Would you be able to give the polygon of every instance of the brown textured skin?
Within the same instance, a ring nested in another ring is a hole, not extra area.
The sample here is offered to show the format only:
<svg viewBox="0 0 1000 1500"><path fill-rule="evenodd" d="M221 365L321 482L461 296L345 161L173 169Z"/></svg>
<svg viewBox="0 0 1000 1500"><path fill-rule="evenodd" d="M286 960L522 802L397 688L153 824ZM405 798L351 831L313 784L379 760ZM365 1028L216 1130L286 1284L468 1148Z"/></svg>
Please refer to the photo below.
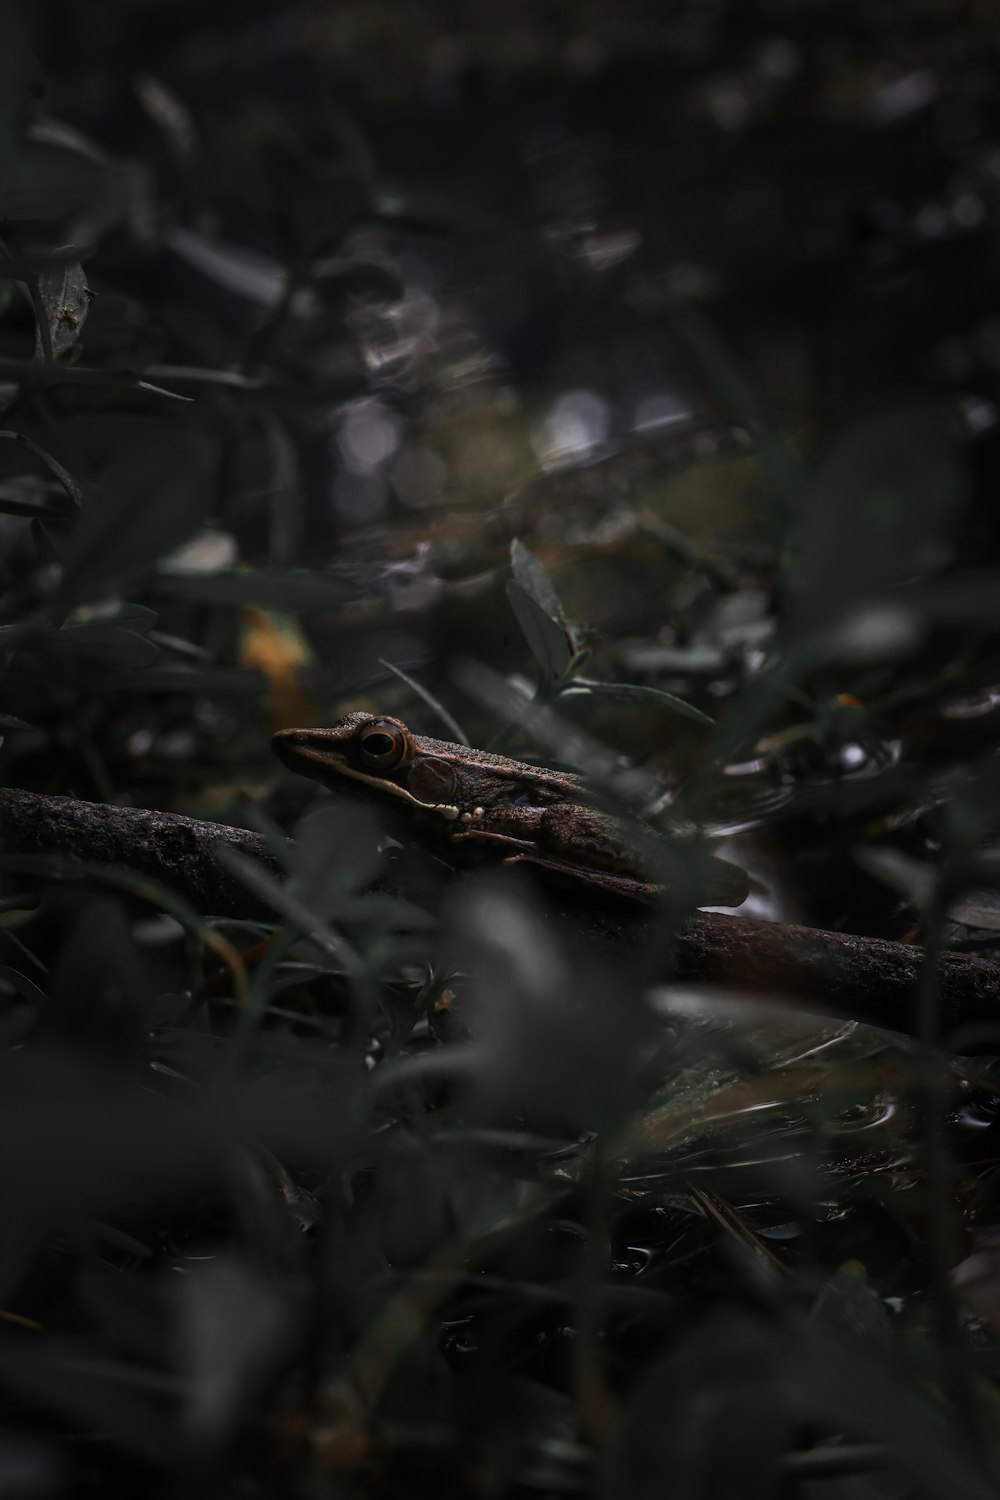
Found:
<svg viewBox="0 0 1000 1500"><path fill-rule="evenodd" d="M355 711L328 728L282 730L273 737L273 750L290 769L340 791L377 803L414 831L444 846L454 862L500 861L533 866L550 877L632 903L647 904L657 901L662 888L651 875L688 885L695 868L682 852L650 829L647 833L653 868L647 869L625 826L589 804L587 783L581 777L453 743L412 734L401 720ZM691 904L739 906L750 889L744 870L703 853L697 868L699 889ZM398 739L401 755L381 768L365 762L360 745L363 730L383 727Z"/></svg>

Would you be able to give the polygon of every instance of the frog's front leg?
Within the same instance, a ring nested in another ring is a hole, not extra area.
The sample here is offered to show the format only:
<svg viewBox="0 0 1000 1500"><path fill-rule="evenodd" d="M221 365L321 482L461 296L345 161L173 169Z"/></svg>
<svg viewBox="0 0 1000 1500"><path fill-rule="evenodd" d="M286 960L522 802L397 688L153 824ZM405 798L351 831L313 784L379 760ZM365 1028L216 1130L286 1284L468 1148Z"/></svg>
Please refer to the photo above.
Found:
<svg viewBox="0 0 1000 1500"><path fill-rule="evenodd" d="M492 809L487 812L480 808L461 814L459 824L450 833L451 841L458 844L493 846L498 850L506 848L520 859L534 858L574 869L582 876L595 868L635 871L635 865L613 833L606 819L593 809L576 805L561 804L542 809L515 807Z"/></svg>
<svg viewBox="0 0 1000 1500"><path fill-rule="evenodd" d="M703 905L739 906L750 892L746 871L707 852L703 847L678 845L649 829L635 828L636 847L629 841L627 828L592 807L568 805L545 810L535 837L547 860L567 860L583 870L590 884L644 901L652 900L665 888L683 893Z"/></svg>
<svg viewBox="0 0 1000 1500"><path fill-rule="evenodd" d="M594 809L577 805L560 805L545 809L510 809L488 815L490 827L471 822L450 836L455 843L495 850L507 864L523 863L599 891L645 903L655 900L664 888L641 868L638 855L624 843L614 824ZM670 850L674 874L668 881L685 889L693 882L701 903L731 906L741 905L748 892L747 876L739 867L699 851L686 856L679 850Z"/></svg>
<svg viewBox="0 0 1000 1500"><path fill-rule="evenodd" d="M597 890L636 901L649 902L657 896L660 887L638 873L598 812L588 808L561 805L542 810L512 808L490 815L490 827L469 825L450 834L452 842L481 848L485 854L490 846L509 864L523 863Z"/></svg>

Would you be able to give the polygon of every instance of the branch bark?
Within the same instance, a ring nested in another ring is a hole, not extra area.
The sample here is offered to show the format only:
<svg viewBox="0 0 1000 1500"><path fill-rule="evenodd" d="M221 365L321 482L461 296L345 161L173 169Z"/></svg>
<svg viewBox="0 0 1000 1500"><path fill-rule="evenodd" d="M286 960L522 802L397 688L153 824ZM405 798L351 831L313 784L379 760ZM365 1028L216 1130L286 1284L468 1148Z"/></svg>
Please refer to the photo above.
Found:
<svg viewBox="0 0 1000 1500"><path fill-rule="evenodd" d="M924 959L922 949L887 941L711 913L697 913L676 934L669 977L806 1000L811 1005L905 1032L912 1030L915 996ZM279 860L261 837L249 831L169 813L91 803L0 788L0 850L5 857L45 855L125 866L170 887L206 916L267 918L274 915L216 860L214 851L220 843L258 860L274 875L282 873ZM942 1024L959 1046L987 1041L1000 1048L1000 963L948 952L941 957L938 976ZM557 908L559 916L579 927L606 949L641 941L647 918L619 916L606 907L571 907L564 898Z"/></svg>
<svg viewBox="0 0 1000 1500"><path fill-rule="evenodd" d="M92 803L13 789L0 789L0 856L52 856L126 867L171 888L202 914L234 918L274 918L274 913L264 906L215 858L215 848L221 844L261 861L272 874L281 875L280 863L263 838L247 830L152 810Z"/></svg>

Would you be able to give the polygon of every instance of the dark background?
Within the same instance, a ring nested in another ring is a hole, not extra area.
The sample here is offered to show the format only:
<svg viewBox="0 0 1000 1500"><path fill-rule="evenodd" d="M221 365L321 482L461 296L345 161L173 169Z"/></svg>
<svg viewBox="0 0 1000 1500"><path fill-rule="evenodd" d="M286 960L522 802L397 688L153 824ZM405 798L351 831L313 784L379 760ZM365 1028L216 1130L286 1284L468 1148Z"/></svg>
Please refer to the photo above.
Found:
<svg viewBox="0 0 1000 1500"><path fill-rule="evenodd" d="M992 6L948 3L154 4L5 8L0 50L0 630L5 788L228 823L298 840L285 882L241 876L275 918L219 921L124 867L102 872L80 837L30 866L4 849L0 926L0 1486L6 1495L103 1494L118 1484L150 1494L763 1497L992 1496L996 1488L996 1031L945 1035L929 964L905 1040L871 1027L668 989L671 933L695 895L669 894L656 924L608 950L540 887L453 874L405 835L389 849L376 820L278 768L269 734L363 709L544 764L587 768L619 812L623 764L655 774L671 817L702 828L751 874L750 915L990 956L995 946L1000 452L1000 37ZM259 966L237 956L277 934Z"/></svg>

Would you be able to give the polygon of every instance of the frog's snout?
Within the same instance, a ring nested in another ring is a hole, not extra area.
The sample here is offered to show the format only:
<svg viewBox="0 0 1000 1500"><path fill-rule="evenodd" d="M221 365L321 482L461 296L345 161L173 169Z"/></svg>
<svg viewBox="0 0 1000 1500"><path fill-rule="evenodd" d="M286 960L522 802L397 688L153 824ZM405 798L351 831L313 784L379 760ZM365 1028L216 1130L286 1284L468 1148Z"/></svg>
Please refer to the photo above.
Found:
<svg viewBox="0 0 1000 1500"><path fill-rule="evenodd" d="M272 750L286 766L300 774L315 774L310 763L329 761L330 748L322 730L289 728L278 731L272 737Z"/></svg>
<svg viewBox="0 0 1000 1500"><path fill-rule="evenodd" d="M271 745L274 752L283 762L288 763L291 757L301 754L305 746L304 742L308 737L308 731L296 729L283 729L278 731L273 735Z"/></svg>

